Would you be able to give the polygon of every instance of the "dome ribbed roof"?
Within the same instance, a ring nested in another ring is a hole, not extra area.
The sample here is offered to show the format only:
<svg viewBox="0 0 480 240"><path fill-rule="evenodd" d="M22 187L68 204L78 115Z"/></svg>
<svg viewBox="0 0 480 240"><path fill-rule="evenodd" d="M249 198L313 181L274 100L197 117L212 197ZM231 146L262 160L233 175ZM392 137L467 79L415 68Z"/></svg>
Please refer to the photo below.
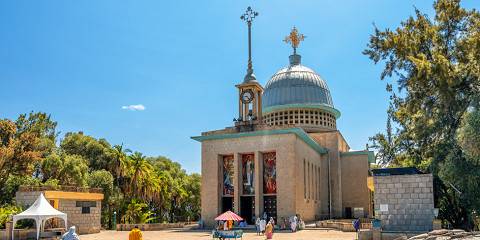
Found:
<svg viewBox="0 0 480 240"><path fill-rule="evenodd" d="M333 108L333 104L329 89L325 81L311 69L300 64L300 55L290 55L290 65L276 72L267 83L263 95L263 109L275 106L291 104L320 105L326 105L329 107Z"/></svg>

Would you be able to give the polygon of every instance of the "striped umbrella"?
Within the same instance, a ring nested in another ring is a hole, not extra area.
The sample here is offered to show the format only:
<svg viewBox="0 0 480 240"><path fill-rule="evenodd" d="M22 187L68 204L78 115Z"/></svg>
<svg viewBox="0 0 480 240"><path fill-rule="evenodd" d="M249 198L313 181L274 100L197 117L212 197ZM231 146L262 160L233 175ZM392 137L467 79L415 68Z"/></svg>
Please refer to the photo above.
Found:
<svg viewBox="0 0 480 240"><path fill-rule="evenodd" d="M236 214L230 211L228 211L224 213L215 218L216 221L225 221L230 220L237 221L241 221L244 219L242 218Z"/></svg>

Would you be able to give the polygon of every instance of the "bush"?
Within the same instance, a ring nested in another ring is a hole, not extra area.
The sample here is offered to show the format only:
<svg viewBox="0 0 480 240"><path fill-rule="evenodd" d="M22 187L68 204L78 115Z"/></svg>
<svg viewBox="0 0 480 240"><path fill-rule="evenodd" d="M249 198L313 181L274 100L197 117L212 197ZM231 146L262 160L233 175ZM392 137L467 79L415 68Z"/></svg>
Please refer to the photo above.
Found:
<svg viewBox="0 0 480 240"><path fill-rule="evenodd" d="M2 207L0 207L0 229L5 228L5 223L10 220L10 216L14 215L21 212L22 210L22 208L18 206L14 205L6 205Z"/></svg>

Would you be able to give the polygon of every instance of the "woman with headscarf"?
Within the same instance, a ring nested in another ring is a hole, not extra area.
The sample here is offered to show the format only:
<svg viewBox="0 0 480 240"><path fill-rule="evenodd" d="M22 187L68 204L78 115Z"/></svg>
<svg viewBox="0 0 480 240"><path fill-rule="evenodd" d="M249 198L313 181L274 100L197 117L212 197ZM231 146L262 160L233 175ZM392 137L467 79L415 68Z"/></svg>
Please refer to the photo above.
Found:
<svg viewBox="0 0 480 240"><path fill-rule="evenodd" d="M75 233L75 226L71 226L68 231L68 232L63 235L61 239L64 240L80 240L79 236Z"/></svg>
<svg viewBox="0 0 480 240"><path fill-rule="evenodd" d="M272 239L273 237L273 227L274 229L272 222L268 221L270 222L266 225L265 232L266 239Z"/></svg>

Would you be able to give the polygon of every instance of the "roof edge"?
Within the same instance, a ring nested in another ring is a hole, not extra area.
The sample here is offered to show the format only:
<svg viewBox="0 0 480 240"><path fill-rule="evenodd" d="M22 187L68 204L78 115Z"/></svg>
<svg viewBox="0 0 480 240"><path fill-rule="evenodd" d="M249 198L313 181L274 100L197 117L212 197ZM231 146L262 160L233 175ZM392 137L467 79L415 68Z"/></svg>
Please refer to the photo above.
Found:
<svg viewBox="0 0 480 240"><path fill-rule="evenodd" d="M289 134L294 134L320 154L324 154L328 153L328 149L321 146L310 137L303 129L299 128L290 128L286 129L282 129L266 130L247 132L243 132L227 134L210 135L202 136L194 136L190 138L192 139L201 142L209 140L213 140L226 139L243 137L262 136L268 135Z"/></svg>
<svg viewBox="0 0 480 240"><path fill-rule="evenodd" d="M366 151L359 151L341 152L340 154L341 156L345 156L362 155L367 155L368 157L368 162L371 163L375 163L375 156L373 151L368 151L364 150Z"/></svg>

